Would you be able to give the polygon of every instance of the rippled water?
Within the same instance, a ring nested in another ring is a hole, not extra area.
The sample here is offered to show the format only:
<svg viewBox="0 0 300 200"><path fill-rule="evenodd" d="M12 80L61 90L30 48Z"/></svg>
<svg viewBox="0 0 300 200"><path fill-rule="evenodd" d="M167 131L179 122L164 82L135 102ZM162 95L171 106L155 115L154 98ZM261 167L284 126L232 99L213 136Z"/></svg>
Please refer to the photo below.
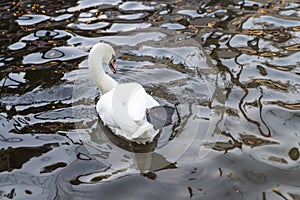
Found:
<svg viewBox="0 0 300 200"><path fill-rule="evenodd" d="M163 2L107 0L101 2L90 0L68 1L0 1L0 42L0 103L0 199L7 199L155 199L300 199L299 141L300 133L300 65L300 3L295 1L234 0L222 1L191 1ZM161 104L177 105L179 115L172 126L166 127L154 143L143 146L133 144L114 136L102 124L95 110L95 103L99 97L99 92L90 77L86 59L90 48L99 41L109 42L116 49L118 74L109 74L119 82L139 81Z"/></svg>

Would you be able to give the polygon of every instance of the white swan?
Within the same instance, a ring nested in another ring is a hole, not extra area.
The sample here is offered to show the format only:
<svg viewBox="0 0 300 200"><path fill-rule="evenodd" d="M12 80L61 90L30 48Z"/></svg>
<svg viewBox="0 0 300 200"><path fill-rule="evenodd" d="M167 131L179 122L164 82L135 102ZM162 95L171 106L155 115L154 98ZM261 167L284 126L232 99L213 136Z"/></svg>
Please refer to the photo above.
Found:
<svg viewBox="0 0 300 200"><path fill-rule="evenodd" d="M153 125L146 120L146 111L151 108L159 105L159 103L146 93L143 87L137 83L129 83L119 84L111 77L104 72L102 63L108 64L113 72L117 72L114 66L115 58L115 51L111 46L105 43L97 43L91 50L88 57L88 63L91 74L101 92L101 97L97 103L96 108L102 121L106 125L112 130L112 132L129 140L140 144L144 144L147 142L152 142L159 131L154 129Z"/></svg>

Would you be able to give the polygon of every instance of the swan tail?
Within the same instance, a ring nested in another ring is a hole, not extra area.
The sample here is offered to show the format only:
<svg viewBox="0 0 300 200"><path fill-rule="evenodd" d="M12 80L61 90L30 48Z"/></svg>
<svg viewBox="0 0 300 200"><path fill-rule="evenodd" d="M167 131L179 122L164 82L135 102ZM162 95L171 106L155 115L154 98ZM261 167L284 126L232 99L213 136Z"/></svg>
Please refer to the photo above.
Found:
<svg viewBox="0 0 300 200"><path fill-rule="evenodd" d="M153 125L147 122L140 126L139 127L136 131L132 136L132 140L136 142L141 144L145 144L147 142L152 142L155 137L158 133L159 132L158 130L154 130Z"/></svg>

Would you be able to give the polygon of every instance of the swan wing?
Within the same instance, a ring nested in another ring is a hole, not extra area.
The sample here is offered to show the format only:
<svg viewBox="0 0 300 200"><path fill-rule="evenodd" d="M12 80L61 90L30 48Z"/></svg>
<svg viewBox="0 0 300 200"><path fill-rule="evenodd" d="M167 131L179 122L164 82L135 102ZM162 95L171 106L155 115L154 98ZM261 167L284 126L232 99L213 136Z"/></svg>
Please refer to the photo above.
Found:
<svg viewBox="0 0 300 200"><path fill-rule="evenodd" d="M146 112L146 110L152 108L153 106L157 106L159 105L157 101L155 100L148 94L146 92L143 87L139 87L132 95L129 100L128 108L129 114L129 115L135 122L140 123L145 120Z"/></svg>
<svg viewBox="0 0 300 200"><path fill-rule="evenodd" d="M148 122L146 118L146 109L149 109L154 106L159 106L158 102L153 99L144 89L140 84L136 83L127 83L118 85L112 90L102 96L99 101L97 105L97 110L104 124L116 129L115 133L124 137L130 140L134 140L138 142L144 143L146 141L150 141L154 138L157 133L158 132L153 129L153 125Z"/></svg>
<svg viewBox="0 0 300 200"><path fill-rule="evenodd" d="M97 103L96 108L97 111L100 117L104 124L110 126L110 127L119 128L119 127L114 118L112 102L112 98L114 91L114 89L110 91L101 96L101 97Z"/></svg>
<svg viewBox="0 0 300 200"><path fill-rule="evenodd" d="M137 83L127 83L123 84L117 85L114 91L112 99L114 118L119 127L129 133L134 134L138 127L145 117L145 114L147 106L151 105L149 96L141 85Z"/></svg>

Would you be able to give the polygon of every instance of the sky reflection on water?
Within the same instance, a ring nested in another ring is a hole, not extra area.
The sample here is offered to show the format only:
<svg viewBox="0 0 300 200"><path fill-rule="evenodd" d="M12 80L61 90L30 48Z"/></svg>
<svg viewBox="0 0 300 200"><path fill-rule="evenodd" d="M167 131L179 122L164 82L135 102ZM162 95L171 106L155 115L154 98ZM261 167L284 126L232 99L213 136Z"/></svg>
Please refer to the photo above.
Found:
<svg viewBox="0 0 300 200"><path fill-rule="evenodd" d="M300 120L299 69L300 3L285 1L196 1L190 2L106 1L40 1L29 1L1 1L0 6L0 71L0 148L0 199L9 199L168 199L299 199L299 136ZM99 41L109 42L116 48L118 73L112 76L119 82L139 81L159 102L169 105L178 104L180 121L177 126L165 128L155 143L145 146L130 144L110 134L99 120L94 105L100 94L89 76L86 58L90 48Z"/></svg>

